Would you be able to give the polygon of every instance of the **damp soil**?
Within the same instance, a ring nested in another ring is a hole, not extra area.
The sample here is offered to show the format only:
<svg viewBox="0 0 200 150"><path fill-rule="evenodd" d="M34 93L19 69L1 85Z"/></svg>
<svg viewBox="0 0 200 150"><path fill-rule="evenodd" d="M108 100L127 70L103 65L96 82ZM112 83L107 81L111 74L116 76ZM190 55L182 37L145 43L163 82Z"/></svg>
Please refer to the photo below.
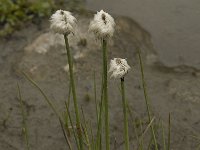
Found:
<svg viewBox="0 0 200 150"><path fill-rule="evenodd" d="M27 123L29 131L29 137L31 148L37 150L63 150L67 148L59 122L55 115L41 95L39 91L28 82L23 76L21 71L26 72L32 79L36 81L58 108L61 113L64 112L64 102L68 99L69 83L69 76L66 67L67 61L63 37L59 35L52 34L49 30L49 21L44 19L40 26L33 24L29 24L19 31L16 31L10 38L0 40L0 68L0 124L0 150L21 150L26 148L22 134L22 118L17 91L17 82L20 86L23 99L27 114ZM147 121L147 116L142 86L136 46L140 46L144 63L145 75L151 107L154 116L158 119L162 120L167 132L168 118L169 113L171 113L171 149L176 150L194 150L197 146L198 142L191 136L200 134L200 95L199 91L200 87L200 73L198 69L192 67L184 66L169 67L160 62L154 48L150 33L132 19L125 17L115 16L117 26L115 34L113 39L109 41L108 55L109 59L116 57L126 58L132 69L125 78L126 96L135 118L141 118L144 123ZM74 58L77 93L79 106L82 106L87 119L90 120L95 132L95 108L93 79L95 71L97 86L97 100L100 101L100 95L102 64L102 55L99 42L95 40L92 34L88 33L88 24L92 17L91 12L86 15L75 14L78 20L78 28L75 36L70 36L70 43ZM111 139L112 149L123 150L123 118L119 88L120 82L111 78L109 81L109 98ZM137 144L135 136L131 124L130 129L131 147L135 148ZM159 140L160 149L162 149L162 140Z"/></svg>

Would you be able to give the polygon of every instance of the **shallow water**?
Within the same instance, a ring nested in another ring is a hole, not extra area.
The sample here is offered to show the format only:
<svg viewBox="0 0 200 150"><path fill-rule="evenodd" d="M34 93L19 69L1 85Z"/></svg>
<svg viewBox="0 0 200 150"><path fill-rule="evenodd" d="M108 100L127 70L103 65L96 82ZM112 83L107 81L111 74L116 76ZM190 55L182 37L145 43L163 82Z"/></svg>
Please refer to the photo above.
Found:
<svg viewBox="0 0 200 150"><path fill-rule="evenodd" d="M98 10L103 9L108 12L113 14L120 15L128 16L137 22L143 27L151 34L152 38L152 42L157 53L160 61L166 65L171 67L176 66L189 66L197 68L195 69L200 69L200 13L200 0L170 0L166 1L162 0L87 0L86 5L88 9L94 10Z"/></svg>

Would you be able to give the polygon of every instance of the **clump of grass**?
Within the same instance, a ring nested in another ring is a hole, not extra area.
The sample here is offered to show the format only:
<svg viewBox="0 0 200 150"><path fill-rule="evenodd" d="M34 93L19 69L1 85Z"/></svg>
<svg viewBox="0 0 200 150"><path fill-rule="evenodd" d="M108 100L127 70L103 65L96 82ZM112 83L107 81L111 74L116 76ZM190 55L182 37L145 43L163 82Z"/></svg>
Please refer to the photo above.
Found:
<svg viewBox="0 0 200 150"><path fill-rule="evenodd" d="M135 119L129 106L125 94L126 94L125 81L125 75L129 72L130 67L125 59L118 58L114 58L110 63L110 67L109 72L108 69L108 59L107 61L108 41L113 35L115 23L113 18L108 14L102 10L96 14L90 24L90 31L94 32L97 39L101 42L102 50L103 69L101 90L100 97L100 101L98 101L97 91L96 86L96 75L95 71L93 77L94 93L96 117L96 129L97 131L95 136L92 126L91 121L86 119L83 109L79 105L77 98L76 91L75 77L73 70L73 60L71 54L71 50L69 44L69 34L74 34L74 30L76 23L76 19L70 12L62 10L57 10L51 17L50 21L51 23L51 28L55 33L62 34L64 39L67 53L67 59L69 66L69 75L70 81L68 95L68 99L65 103L65 111L64 115L61 115L57 108L35 81L29 77L26 73L23 73L27 80L37 88L43 96L46 101L50 107L56 115L60 123L63 134L67 144L70 150L73 148L73 144L75 144L77 149L80 150L88 149L89 150L101 150L103 149L110 150L110 128L109 119L108 80L108 73L111 72L111 77L120 79L121 86L120 90L122 102L122 106L124 119L123 121L124 125L124 144L125 142L124 149L126 150L130 150L129 125L129 118L131 119L137 141L137 149L142 150L146 148L151 149L151 147L156 150L159 149L157 141L156 134L158 130L158 126L153 125L157 118L151 115L150 107L144 74L144 70L143 65L140 49L138 49L138 53L144 97L145 97L146 107L148 115L148 122L147 126L144 126L143 121L139 118L140 119ZM171 132L171 117L169 114L168 125L168 143L166 140L164 128L162 123L162 134L163 144L164 150L170 150ZM149 131L147 130L151 130L151 138L148 144L143 141ZM72 93L73 109L75 112L75 119L70 111L72 106L70 105L71 95ZM89 102L91 99L88 92L85 97ZM28 134L26 134L27 147L29 148L28 139ZM22 107L22 115L24 119L25 117L23 107ZM83 46L88 43L83 42L79 45ZM27 128L24 120L23 122L24 128ZM21 100L20 88L18 87L19 94ZM71 142L71 134L73 138L73 142ZM114 146L117 147L116 139ZM104 141L105 143L105 147L102 146ZM105 135L105 140L104 140L102 135ZM74 118L76 122L74 124ZM103 133L103 127L105 128ZM151 144L153 140L154 144Z"/></svg>

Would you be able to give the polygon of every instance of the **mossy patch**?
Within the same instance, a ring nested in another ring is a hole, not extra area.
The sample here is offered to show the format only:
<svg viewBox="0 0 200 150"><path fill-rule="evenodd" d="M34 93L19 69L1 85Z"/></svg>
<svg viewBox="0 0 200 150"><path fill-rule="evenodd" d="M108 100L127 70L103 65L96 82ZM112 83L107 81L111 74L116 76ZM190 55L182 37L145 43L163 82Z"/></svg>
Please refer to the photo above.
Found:
<svg viewBox="0 0 200 150"><path fill-rule="evenodd" d="M0 20L0 25L1 27L0 32L0 36L4 36L10 34L17 29L25 22L29 20L31 20L36 17L42 17L46 16L50 14L54 7L54 4L52 0L38 0L33 2L25 0L5 0L0 2L0 15L1 13Z"/></svg>

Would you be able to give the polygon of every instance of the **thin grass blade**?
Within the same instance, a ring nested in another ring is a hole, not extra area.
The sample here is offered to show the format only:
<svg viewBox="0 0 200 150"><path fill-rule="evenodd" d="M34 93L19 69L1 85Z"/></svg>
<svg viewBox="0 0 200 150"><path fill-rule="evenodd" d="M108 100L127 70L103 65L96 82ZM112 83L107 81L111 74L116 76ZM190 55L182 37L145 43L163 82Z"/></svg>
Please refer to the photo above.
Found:
<svg viewBox="0 0 200 150"><path fill-rule="evenodd" d="M60 118L62 118L55 106L52 102L47 96L45 93L33 79L32 80L30 76L29 76L24 72L22 72L23 74L30 83L32 83L32 85L34 85L40 92L43 96L46 101L52 109L58 118L59 119L63 120Z"/></svg>
<svg viewBox="0 0 200 150"><path fill-rule="evenodd" d="M26 122L26 115L23 104L21 92L19 84L17 84L18 92L19 99L20 101L21 111L23 119L23 129L22 127L23 131L22 129L23 132L26 144L26 146L27 150L30 150L30 147L28 134L28 130Z"/></svg>
<svg viewBox="0 0 200 150"><path fill-rule="evenodd" d="M64 127L62 122L59 118L59 120L63 134L68 146L70 150L72 150L71 142L70 141L68 136L66 135Z"/></svg>

